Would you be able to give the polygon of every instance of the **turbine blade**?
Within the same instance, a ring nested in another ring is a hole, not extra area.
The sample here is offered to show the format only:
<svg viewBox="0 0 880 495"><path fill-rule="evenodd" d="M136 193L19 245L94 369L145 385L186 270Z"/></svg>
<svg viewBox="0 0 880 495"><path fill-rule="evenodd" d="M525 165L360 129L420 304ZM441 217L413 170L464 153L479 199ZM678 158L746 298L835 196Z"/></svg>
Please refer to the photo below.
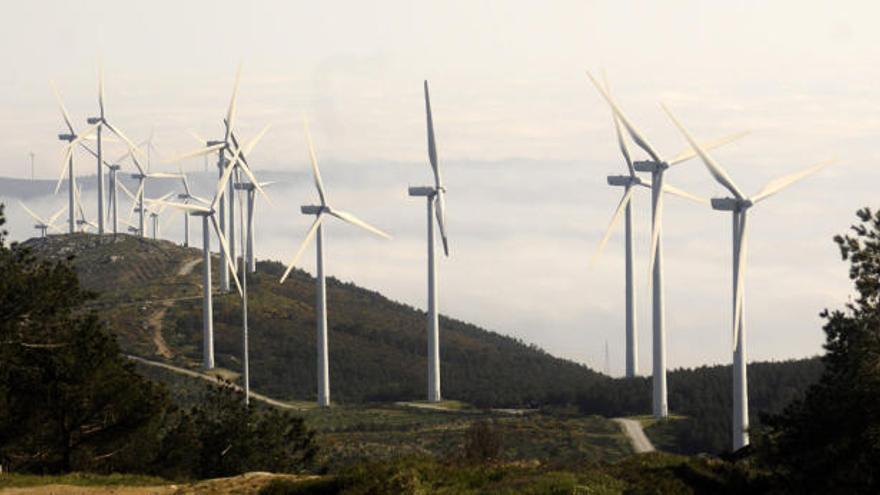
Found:
<svg viewBox="0 0 880 495"><path fill-rule="evenodd" d="M287 278L311 240L312 240L324 218L323 213L319 213L310 227L305 238L289 263L285 271L279 281L279 283L283 283Z"/></svg>
<svg viewBox="0 0 880 495"><path fill-rule="evenodd" d="M436 147L436 142L433 123L429 92L428 81L424 80L424 90L426 113L427 130L428 150L429 160L434 174L435 182L435 188L439 190L442 186L441 176L438 163Z"/></svg>
<svg viewBox="0 0 880 495"><path fill-rule="evenodd" d="M634 142L640 147L656 162L662 162L659 156L635 126L630 121L625 115L610 95L594 77L590 72L586 72L593 84L601 94L617 116L624 125Z"/></svg>
<svg viewBox="0 0 880 495"><path fill-rule="evenodd" d="M326 198L322 180L316 157L307 119L304 117L304 126L308 148L310 158L311 162L314 180L322 205L326 205Z"/></svg>
<svg viewBox="0 0 880 495"><path fill-rule="evenodd" d="M222 248L226 263L231 273L230 274L232 277L240 296L242 295L242 289L237 275L237 271L229 253L230 253L228 244L226 238L223 234L215 217L214 214L209 215L214 231L218 238Z"/></svg>
<svg viewBox="0 0 880 495"><path fill-rule="evenodd" d="M179 174L173 173L155 172L157 173L151 173L145 174L147 177L157 179L161 178L166 179L180 179L181 177Z"/></svg>
<svg viewBox="0 0 880 495"><path fill-rule="evenodd" d="M186 131L197 141L198 141L201 145L206 146L208 141L207 139L202 137L198 134L191 130Z"/></svg>
<svg viewBox="0 0 880 495"><path fill-rule="evenodd" d="M34 212L27 207L23 202L19 201L18 202L19 204L32 218L41 223L46 224L47 222Z"/></svg>
<svg viewBox="0 0 880 495"><path fill-rule="evenodd" d="M57 194L60 189L62 183L66 173L69 165L69 161L72 155L72 147L68 146L65 149L64 157L62 161L61 172L60 170L59 178L56 184L53 194Z"/></svg>
<svg viewBox="0 0 880 495"><path fill-rule="evenodd" d="M664 183L663 187L663 191L680 197L688 199L701 204L709 204L709 199L695 195L673 186L669 184Z"/></svg>
<svg viewBox="0 0 880 495"><path fill-rule="evenodd" d="M117 177L117 185L130 200L134 201L135 197L133 193L127 188L121 180Z"/></svg>
<svg viewBox="0 0 880 495"><path fill-rule="evenodd" d="M383 231L361 220L352 214L344 211L328 208L327 213L340 219L387 239L391 239L391 236Z"/></svg>
<svg viewBox="0 0 880 495"><path fill-rule="evenodd" d="M58 217L66 211L67 207L68 206L63 206L50 217L48 221L48 224L54 224Z"/></svg>
<svg viewBox="0 0 880 495"><path fill-rule="evenodd" d="M226 145L222 143L214 145L205 147L197 150L180 155L171 159L167 163L171 164L179 162L186 159L200 156L209 154L213 152L221 149L225 147Z"/></svg>
<svg viewBox="0 0 880 495"><path fill-rule="evenodd" d="M100 115L103 121L103 118L105 113L104 82L104 74L103 63L99 63L99 86L98 88L99 92L98 99L100 111Z"/></svg>
<svg viewBox="0 0 880 495"><path fill-rule="evenodd" d="M71 134L75 135L76 133L71 121L69 114L64 104L61 96L54 83L55 82L50 81L50 85L53 92L59 105L64 121L67 126L70 133Z"/></svg>
<svg viewBox="0 0 880 495"><path fill-rule="evenodd" d="M223 174L217 184L217 187L211 205L211 209L214 211L228 188L227 187L229 181L235 168L238 159L239 149L237 149L232 159L226 167Z"/></svg>
<svg viewBox="0 0 880 495"><path fill-rule="evenodd" d="M236 103L239 85L241 69L241 65L239 65L236 72L233 90L225 120L225 124L226 132L224 141L229 142L231 134L234 128L234 122L236 110Z"/></svg>
<svg viewBox="0 0 880 495"><path fill-rule="evenodd" d="M130 219L135 211L135 209L139 206L138 201L142 196L144 191L145 183L145 178L143 177L139 179L139 184L133 199L132 203L132 207L129 213L128 219Z"/></svg>
<svg viewBox="0 0 880 495"><path fill-rule="evenodd" d="M593 266L603 251L615 227L632 198L633 190L632 186L627 186L603 236L600 241L590 261L590 266Z"/></svg>
<svg viewBox="0 0 880 495"><path fill-rule="evenodd" d="M435 200L435 216L437 221L445 256L449 256L448 242L446 230L445 199L445 194L441 188L437 193Z"/></svg>
<svg viewBox="0 0 880 495"><path fill-rule="evenodd" d="M192 197L191 191L189 185L187 177L180 166L178 166L178 170L184 187L185 192L188 197Z"/></svg>
<svg viewBox="0 0 880 495"><path fill-rule="evenodd" d="M784 176L771 181L762 188L756 195L751 198L752 202L756 203L765 199L773 195L795 183L817 172L823 168L835 163L836 160L826 160L801 171Z"/></svg>
<svg viewBox="0 0 880 495"><path fill-rule="evenodd" d="M258 134L247 143L245 145L242 152L243 155L249 155L253 149L256 145L263 137L268 131L271 127L271 124L265 126Z"/></svg>
<svg viewBox="0 0 880 495"><path fill-rule="evenodd" d="M616 113L612 109L612 114L616 135L620 150L624 157L631 177L635 177L636 175L632 162L630 153L626 142L621 131L619 118ZM603 79L606 91L610 96L610 86L607 77L603 71Z"/></svg>
<svg viewBox="0 0 880 495"><path fill-rule="evenodd" d="M741 131L712 141L701 143L703 150L708 151L730 143L739 139L749 134L751 131ZM672 160L668 161L670 165L675 165L691 159L699 155L690 147L677 154Z"/></svg>
<svg viewBox="0 0 880 495"><path fill-rule="evenodd" d="M653 272L656 261L657 254L657 250L662 229L662 217L664 201L664 194L659 194L656 207L653 211L652 218L652 228L651 245L649 257L649 264L648 275L649 287L653 279ZM660 173L654 185L662 191L664 187L664 174Z"/></svg>
<svg viewBox="0 0 880 495"><path fill-rule="evenodd" d="M706 166L713 177L722 185L726 188L738 199L743 199L744 196L723 168L715 162L692 136L676 117L662 102L661 106L675 125L684 136L689 143L691 147L698 155Z"/></svg>

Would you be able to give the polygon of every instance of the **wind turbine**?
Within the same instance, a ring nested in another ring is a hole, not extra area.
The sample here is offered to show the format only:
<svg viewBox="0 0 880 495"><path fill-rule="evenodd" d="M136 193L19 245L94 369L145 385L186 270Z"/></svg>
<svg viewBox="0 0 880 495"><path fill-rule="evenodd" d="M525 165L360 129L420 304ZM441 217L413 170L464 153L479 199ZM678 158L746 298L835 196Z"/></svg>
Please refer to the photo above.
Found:
<svg viewBox="0 0 880 495"><path fill-rule="evenodd" d="M75 184L76 196L76 207L79 215L79 219L77 219L76 224L79 226L80 232L85 232L87 227L91 227L97 229L97 225L92 221L88 220L85 214L82 204L81 192L81 188L79 184Z"/></svg>
<svg viewBox="0 0 880 495"><path fill-rule="evenodd" d="M747 248L747 212L751 207L797 182L831 164L833 160L821 162L801 171L778 178L769 182L755 195L748 197L743 194L724 169L709 156L706 150L699 145L671 111L663 104L663 109L688 142L696 151L714 179L731 193L733 197L713 198L711 202L713 209L732 212L733 228L733 305L732 331L733 339L733 446L735 451L749 444L749 426L748 403L746 334L744 320L744 301L745 297L744 278L744 271Z"/></svg>
<svg viewBox="0 0 880 495"><path fill-rule="evenodd" d="M54 223L61 214L65 211L66 207L60 209L47 219L45 219L38 215L26 206L23 202L19 201L20 206L37 222L33 227L41 232L41 237L46 237L48 230L52 229L60 233L61 231Z"/></svg>
<svg viewBox="0 0 880 495"><path fill-rule="evenodd" d="M691 149L686 150L667 161L662 159L659 155L625 115L606 89L588 72L588 77L609 105L617 118L623 124L633 141L648 154L650 160L633 162L634 171L651 172L652 206L652 227L651 248L649 260L649 271L652 275L652 284L653 363L652 377L653 383L653 398L652 403L653 415L658 418L668 417L666 369L666 343L663 292L662 245L660 236L662 229L663 192L669 189L664 185L665 171L672 166L693 158L697 154ZM735 140L744 133L741 133L722 138L709 144L709 148L717 147Z"/></svg>
<svg viewBox="0 0 880 495"><path fill-rule="evenodd" d="M58 134L58 139L67 142L61 173L54 192L58 193L66 171L68 179L68 205L67 209L69 213L68 218L69 233L73 234L76 230L75 207L75 170L73 154L76 143L85 146L81 141L85 139L99 126L92 126L79 136L75 130L69 115L64 105L60 94L54 84L49 82L55 96L62 114L63 119L68 129L68 133Z"/></svg>
<svg viewBox="0 0 880 495"><path fill-rule="evenodd" d="M236 73L233 91L224 121L225 134L223 140L203 140L205 147L190 153L185 154L172 160L173 163L189 158L206 155L218 151L218 160L217 164L219 176L223 176L225 170L230 164L225 158L225 152L233 153L239 149L233 140L232 133L234 126L236 111L236 104L241 68L239 67ZM234 201L232 200L233 184L229 183L229 198L219 204L220 229L230 239L234 239ZM247 164L238 159L232 166L237 166L245 173L261 194L265 194L261 187L247 165ZM220 268L220 291L229 291L229 273L225 266ZM234 261L233 267L237 266L237 260L235 254L235 243L233 242L228 245L233 250L231 254ZM228 208L229 226L226 225Z"/></svg>
<svg viewBox="0 0 880 495"><path fill-rule="evenodd" d="M139 233L142 237L146 237L145 228L145 187L148 179L177 179L182 177L178 174L159 172L148 172L144 170L136 156L137 152L137 147L132 147L120 160L126 156L130 157L132 162L137 169L137 173L131 174L131 178L138 180L138 186L135 193L135 199L132 204L132 209L129 215L136 210L139 214Z"/></svg>
<svg viewBox="0 0 880 495"><path fill-rule="evenodd" d="M370 225L351 214L332 207L328 204L307 122L304 121L305 133L307 141L314 181L320 200L320 205L305 205L301 207L301 212L306 215L315 215L315 219L308 231L305 238L278 282L283 284L298 261L300 257L312 239L316 237L316 279L317 305L316 309L317 339L317 373L318 403L322 408L330 405L329 367L328 358L326 294L326 284L324 272L323 239L323 221L328 215L362 228L379 236L390 239L389 235L377 228Z"/></svg>
<svg viewBox="0 0 880 495"><path fill-rule="evenodd" d="M99 116L95 117L89 117L86 122L97 126L97 138L96 143L97 155L98 213L98 234L104 234L104 218L103 213L104 193L103 160L102 137L102 128L106 127L114 134L126 143L134 156L137 149L135 144L117 128L110 123L105 117L104 76L103 66L99 66L99 73L98 95L99 111Z"/></svg>
<svg viewBox="0 0 880 495"><path fill-rule="evenodd" d="M443 186L438 162L429 93L428 82L424 80L424 90L427 126L428 157L434 176L434 186L409 187L409 196L426 197L427 209L428 287L427 336L428 374L427 372L428 390L428 402L439 402L441 398L439 339L439 329L434 232L435 218L442 242L444 253L448 258L449 254L445 223L445 187Z"/></svg>
<svg viewBox="0 0 880 495"><path fill-rule="evenodd" d="M151 208L147 208L151 210L149 214L152 226L152 239L155 240L159 239L160 235L159 233L160 223L159 219L161 214L168 205L165 201L175 194L170 192L156 199L146 199L145 201L151 204Z"/></svg>
<svg viewBox="0 0 880 495"><path fill-rule="evenodd" d="M177 195L177 198L185 204L189 204L196 202L205 205L209 204L209 201L193 194L190 188L186 174L179 167L179 172L184 189L184 192ZM189 223L189 214L184 211L184 246L189 247L190 230Z"/></svg>

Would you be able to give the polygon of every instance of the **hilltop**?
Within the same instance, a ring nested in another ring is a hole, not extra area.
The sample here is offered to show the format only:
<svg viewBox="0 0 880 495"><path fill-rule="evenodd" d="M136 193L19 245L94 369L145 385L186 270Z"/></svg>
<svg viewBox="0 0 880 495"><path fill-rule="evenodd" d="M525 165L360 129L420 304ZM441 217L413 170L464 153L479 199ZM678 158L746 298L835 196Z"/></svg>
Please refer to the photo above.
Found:
<svg viewBox="0 0 880 495"><path fill-rule="evenodd" d="M72 257L83 287L98 294L91 304L116 333L123 349L130 354L197 370L201 359L201 253L198 249L126 235L101 237L90 234L50 236L25 242L38 256L57 259ZM424 398L426 366L425 312L391 300L376 292L330 277L327 282L329 313L330 367L333 400L340 403L415 400ZM442 381L445 396L481 406L516 407L573 399L575 391L607 378L582 365L550 355L536 346L449 317L441 316ZM278 262L258 262L257 273L249 276L249 312L252 388L267 395L286 400L313 400L315 396L314 278L297 269L283 286L277 283L284 267ZM237 294L217 294L215 286L214 311L217 362L233 379L240 368L241 338L240 300ZM215 284L218 279L216 254L213 264Z"/></svg>

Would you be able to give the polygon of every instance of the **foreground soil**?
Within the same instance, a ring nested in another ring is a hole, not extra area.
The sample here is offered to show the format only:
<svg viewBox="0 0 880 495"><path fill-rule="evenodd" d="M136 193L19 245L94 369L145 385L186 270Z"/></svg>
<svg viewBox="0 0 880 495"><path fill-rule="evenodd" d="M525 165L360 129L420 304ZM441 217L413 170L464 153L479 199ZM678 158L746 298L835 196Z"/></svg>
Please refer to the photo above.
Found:
<svg viewBox="0 0 880 495"><path fill-rule="evenodd" d="M233 477L207 480L186 484L174 484L147 486L108 486L94 485L84 486L61 484L52 484L39 486L11 487L0 489L0 494L78 495L92 494L109 495L140 495L207 494L241 494L256 493L272 480L280 479L293 481L314 478L314 476L302 476L257 472L253 472Z"/></svg>

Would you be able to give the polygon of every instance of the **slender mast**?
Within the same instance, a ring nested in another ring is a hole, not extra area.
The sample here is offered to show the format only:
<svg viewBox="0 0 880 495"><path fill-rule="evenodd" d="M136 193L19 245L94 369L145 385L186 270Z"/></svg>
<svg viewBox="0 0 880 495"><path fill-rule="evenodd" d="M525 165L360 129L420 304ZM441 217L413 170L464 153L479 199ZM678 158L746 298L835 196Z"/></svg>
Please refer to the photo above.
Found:
<svg viewBox="0 0 880 495"><path fill-rule="evenodd" d="M427 202L427 234L428 250L428 333L427 337L428 345L428 402L441 402L440 364L439 359L439 327L437 307L437 286L434 229L434 205L435 194L426 196Z"/></svg>
<svg viewBox="0 0 880 495"><path fill-rule="evenodd" d="M209 220L207 215L202 215L203 237L203 369L214 369L213 321L212 297L211 286L211 265L210 242Z"/></svg>
<svg viewBox="0 0 880 495"><path fill-rule="evenodd" d="M324 272L323 245L324 240L323 233L323 225L319 225L316 234L316 297L317 301L316 308L317 332L317 366L318 406L325 407L330 406L329 368L328 363L328 343L326 297L326 284Z"/></svg>
<svg viewBox="0 0 880 495"><path fill-rule="evenodd" d="M638 345L636 329L635 300L635 287L633 257L634 253L633 232L632 197L627 204L625 212L625 220L626 294L626 376L633 379L638 373Z"/></svg>
<svg viewBox="0 0 880 495"><path fill-rule="evenodd" d="M665 338L664 323L663 298L662 255L662 230L654 253L653 280L653 309L652 313L653 333L653 412L654 418L666 418L668 414L667 396ZM663 169L657 164L652 174L652 209L655 213L652 217L652 222L661 220L655 214L661 200L662 188ZM661 229L661 225L652 225L653 229Z"/></svg>

